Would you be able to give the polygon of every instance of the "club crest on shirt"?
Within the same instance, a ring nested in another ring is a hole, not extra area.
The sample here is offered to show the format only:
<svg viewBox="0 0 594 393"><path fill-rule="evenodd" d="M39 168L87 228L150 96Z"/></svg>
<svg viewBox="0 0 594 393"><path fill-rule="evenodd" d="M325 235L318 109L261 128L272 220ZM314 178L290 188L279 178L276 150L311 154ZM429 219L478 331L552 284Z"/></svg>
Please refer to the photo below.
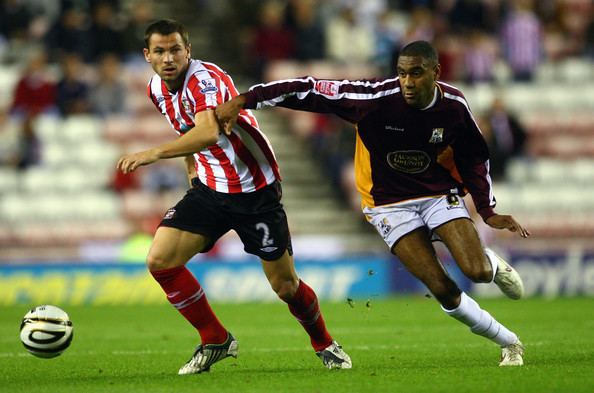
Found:
<svg viewBox="0 0 594 393"><path fill-rule="evenodd" d="M444 128L433 128L432 135L430 139L429 138L429 143L433 143L434 144L443 142L443 136Z"/></svg>
<svg viewBox="0 0 594 393"><path fill-rule="evenodd" d="M169 219L173 218L176 212L176 210L175 208L171 208L169 209L168 209L164 216L164 219Z"/></svg>
<svg viewBox="0 0 594 393"><path fill-rule="evenodd" d="M184 97L181 101L183 107L186 112L190 112L191 110L191 106L189 100L185 98Z"/></svg>
<svg viewBox="0 0 594 393"><path fill-rule="evenodd" d="M315 86L315 90L324 95L329 96L334 96L338 95L338 85L331 81L327 81L321 80L322 81L317 81Z"/></svg>
<svg viewBox="0 0 594 393"><path fill-rule="evenodd" d="M211 79L204 79L200 81L200 84L204 87L199 91L203 94L213 94L218 92L219 91L217 87L216 86L216 82L214 79L210 78Z"/></svg>

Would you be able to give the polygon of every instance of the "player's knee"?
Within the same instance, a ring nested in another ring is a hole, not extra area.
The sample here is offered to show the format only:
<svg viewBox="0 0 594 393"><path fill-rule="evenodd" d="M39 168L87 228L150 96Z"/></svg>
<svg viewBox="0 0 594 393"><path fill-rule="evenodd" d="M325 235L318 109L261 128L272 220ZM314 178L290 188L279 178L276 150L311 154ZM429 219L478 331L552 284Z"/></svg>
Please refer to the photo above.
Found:
<svg viewBox="0 0 594 393"><path fill-rule="evenodd" d="M453 281L449 280L442 280L444 281L435 282L428 286L428 287L437 300L439 302L446 307L450 306L456 303L457 300L460 293L460 289L458 287Z"/></svg>
<svg viewBox="0 0 594 393"><path fill-rule="evenodd" d="M170 260L167 258L165 258L162 254L151 252L150 251L146 259L147 267L149 271L154 271L167 269L173 267Z"/></svg>
<svg viewBox="0 0 594 393"><path fill-rule="evenodd" d="M472 281L475 283L487 283L491 281L493 276L493 272L489 266L473 266L464 271L465 275Z"/></svg>
<svg viewBox="0 0 594 393"><path fill-rule="evenodd" d="M294 297L298 287L298 281L296 282L293 280L283 280L275 283L271 283L273 289L279 298L286 302L290 301Z"/></svg>

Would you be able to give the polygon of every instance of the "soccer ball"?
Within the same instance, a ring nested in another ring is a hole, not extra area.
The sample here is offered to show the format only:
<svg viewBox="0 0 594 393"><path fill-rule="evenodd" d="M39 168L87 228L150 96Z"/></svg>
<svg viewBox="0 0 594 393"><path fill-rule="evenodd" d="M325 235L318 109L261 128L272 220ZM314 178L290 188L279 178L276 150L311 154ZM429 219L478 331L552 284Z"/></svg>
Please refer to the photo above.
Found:
<svg viewBox="0 0 594 393"><path fill-rule="evenodd" d="M73 328L72 323L67 313L58 307L51 305L41 305L29 311L23 318L20 328L20 338L25 348L32 354L38 357L45 358L52 358L59 355L70 346L73 336Z"/></svg>

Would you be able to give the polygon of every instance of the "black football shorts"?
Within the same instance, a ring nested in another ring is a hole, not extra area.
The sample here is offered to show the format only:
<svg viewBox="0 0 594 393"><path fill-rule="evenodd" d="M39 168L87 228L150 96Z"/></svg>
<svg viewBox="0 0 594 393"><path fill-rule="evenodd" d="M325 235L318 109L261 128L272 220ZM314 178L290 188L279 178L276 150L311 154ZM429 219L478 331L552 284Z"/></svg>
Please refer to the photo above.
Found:
<svg viewBox="0 0 594 393"><path fill-rule="evenodd" d="M202 252L208 252L220 237L230 230L235 230L244 245L244 249L247 253L255 255L264 260L272 261L281 257L287 249L292 256L292 247L286 214L281 203L282 191L279 181L253 192L232 194L217 192L209 188L194 178L193 186L175 206L167 211L160 225L203 235L208 237L211 241Z"/></svg>

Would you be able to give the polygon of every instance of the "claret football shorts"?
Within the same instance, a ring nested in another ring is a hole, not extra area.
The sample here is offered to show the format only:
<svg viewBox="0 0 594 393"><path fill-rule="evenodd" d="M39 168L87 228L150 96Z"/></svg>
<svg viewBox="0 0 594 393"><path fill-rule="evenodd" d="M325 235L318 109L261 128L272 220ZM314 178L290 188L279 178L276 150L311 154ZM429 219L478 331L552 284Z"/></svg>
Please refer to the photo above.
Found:
<svg viewBox="0 0 594 393"><path fill-rule="evenodd" d="M278 181L254 192L233 194L217 192L198 181L194 181L193 186L177 204L166 212L160 226L172 227L182 230L207 236L212 241L202 252L208 252L220 237L230 230L235 230L244 245L245 251L267 261L272 261L281 257L287 249L292 256L292 248L286 213L280 201L282 196L281 186Z"/></svg>
<svg viewBox="0 0 594 393"><path fill-rule="evenodd" d="M366 207L362 210L368 221L373 225L389 247L391 249L401 237L420 227L426 226L431 232L432 236L432 240L439 240L439 237L433 233L434 229L450 221L460 218L470 218L469 214L463 199L457 195L450 194L436 197L420 198L372 208Z"/></svg>

